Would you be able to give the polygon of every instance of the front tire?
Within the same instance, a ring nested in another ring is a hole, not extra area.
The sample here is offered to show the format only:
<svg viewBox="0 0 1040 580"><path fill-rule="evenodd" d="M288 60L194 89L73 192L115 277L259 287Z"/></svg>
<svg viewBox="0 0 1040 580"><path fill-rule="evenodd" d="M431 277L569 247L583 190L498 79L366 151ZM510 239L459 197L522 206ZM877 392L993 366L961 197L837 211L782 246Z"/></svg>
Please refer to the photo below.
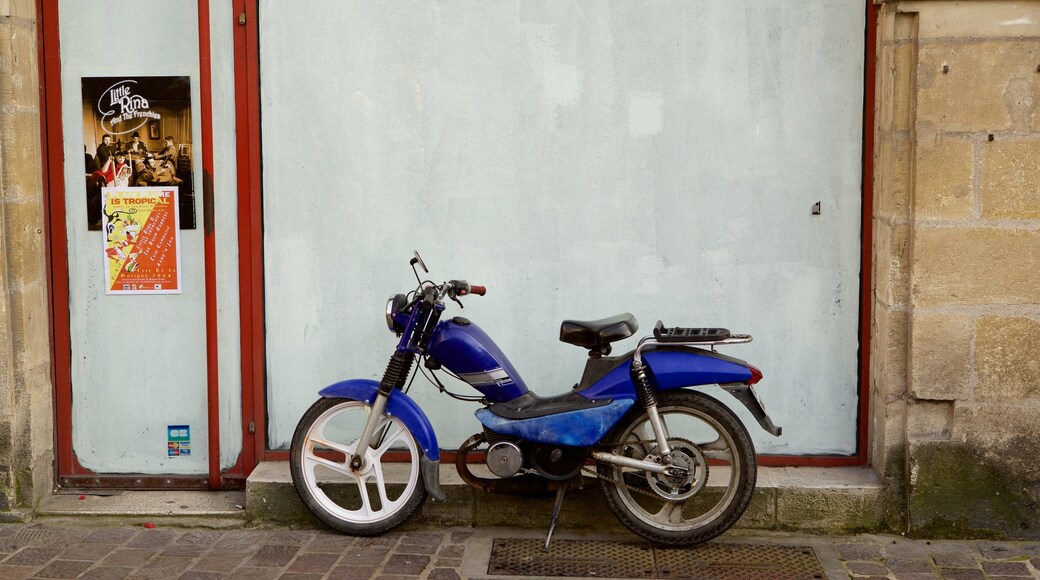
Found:
<svg viewBox="0 0 1040 580"><path fill-rule="evenodd" d="M723 533L739 519L750 502L756 481L755 451L747 431L733 412L712 397L694 391L676 390L658 393L658 411L667 428L675 462L689 467L691 475L684 480L653 475L641 470L603 463L598 466L600 480L608 505L620 522L639 536L663 545L690 545L705 542ZM641 460L658 450L645 408L638 407L631 410L607 436L604 441L615 443L613 453Z"/></svg>
<svg viewBox="0 0 1040 580"><path fill-rule="evenodd" d="M342 398L322 398L313 404L302 417L294 433L290 451L290 464L293 483L302 501L317 519L332 528L351 535L365 536L383 533L402 524L422 505L427 495L421 475L420 464L422 452L413 435L399 418L384 415L377 425L369 444L359 445L358 439L372 409L364 402ZM354 471L350 466L356 454L363 459L363 467ZM392 454L394 463L385 462Z"/></svg>

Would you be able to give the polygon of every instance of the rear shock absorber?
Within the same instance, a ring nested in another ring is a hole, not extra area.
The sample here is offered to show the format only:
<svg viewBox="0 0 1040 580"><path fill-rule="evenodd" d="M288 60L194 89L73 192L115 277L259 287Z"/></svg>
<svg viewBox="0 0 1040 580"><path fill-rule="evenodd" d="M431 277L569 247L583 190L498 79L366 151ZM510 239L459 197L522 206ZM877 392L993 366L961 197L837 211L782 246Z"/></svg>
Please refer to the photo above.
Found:
<svg viewBox="0 0 1040 580"><path fill-rule="evenodd" d="M633 364L630 369L631 379L634 385L639 402L645 408L655 407L657 403L650 377L646 366L642 364L637 365Z"/></svg>
<svg viewBox="0 0 1040 580"><path fill-rule="evenodd" d="M639 402L646 410L657 444L657 452L665 463L671 463L671 450L667 440L669 436L667 429L657 410L657 402L648 368L641 363L637 365L635 361L631 367L631 378L634 385Z"/></svg>

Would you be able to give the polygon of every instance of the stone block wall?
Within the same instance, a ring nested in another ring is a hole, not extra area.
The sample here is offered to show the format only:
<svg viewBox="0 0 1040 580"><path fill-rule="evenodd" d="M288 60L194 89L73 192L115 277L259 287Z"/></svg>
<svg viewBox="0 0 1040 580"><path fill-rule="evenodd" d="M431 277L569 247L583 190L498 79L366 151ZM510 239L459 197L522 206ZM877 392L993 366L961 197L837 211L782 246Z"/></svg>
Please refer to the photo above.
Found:
<svg viewBox="0 0 1040 580"><path fill-rule="evenodd" d="M1040 2L887 1L879 8L875 170L871 458L894 494L895 505L905 506L903 524L912 532L929 535L1040 536L1040 461L1035 460L1040 444L1040 86Z"/></svg>
<svg viewBox="0 0 1040 580"><path fill-rule="evenodd" d="M45 256L45 215L42 175L36 16L36 6L32 0L0 0L0 512L31 508L51 488L53 480L53 422L47 279Z"/></svg>

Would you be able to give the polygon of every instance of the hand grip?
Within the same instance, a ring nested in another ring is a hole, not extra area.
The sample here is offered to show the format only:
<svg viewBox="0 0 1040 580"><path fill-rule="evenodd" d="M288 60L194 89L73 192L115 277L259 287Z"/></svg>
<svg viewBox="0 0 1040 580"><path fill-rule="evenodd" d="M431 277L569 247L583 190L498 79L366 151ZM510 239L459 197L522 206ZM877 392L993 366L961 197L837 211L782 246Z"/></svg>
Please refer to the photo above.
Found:
<svg viewBox="0 0 1040 580"><path fill-rule="evenodd" d="M475 294L480 296L484 296L486 294L487 290L485 286L477 285L470 285L469 292L471 294Z"/></svg>

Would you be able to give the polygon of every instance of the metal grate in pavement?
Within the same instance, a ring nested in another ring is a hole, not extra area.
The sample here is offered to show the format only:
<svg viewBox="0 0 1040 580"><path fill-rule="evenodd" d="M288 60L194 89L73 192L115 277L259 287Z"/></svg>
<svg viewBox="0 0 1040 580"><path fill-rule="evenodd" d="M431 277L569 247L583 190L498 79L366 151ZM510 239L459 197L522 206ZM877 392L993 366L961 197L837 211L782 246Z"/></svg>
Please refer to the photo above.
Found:
<svg viewBox="0 0 1040 580"><path fill-rule="evenodd" d="M496 539L493 546L488 573L494 575L554 577L673 578L689 578L719 580L743 580L750 578L769 580L809 580L825 578L825 574L812 548L758 544L725 544L712 542L688 548L656 548L648 544L619 542L560 540L553 541L549 552L542 552L543 541L536 539Z"/></svg>

